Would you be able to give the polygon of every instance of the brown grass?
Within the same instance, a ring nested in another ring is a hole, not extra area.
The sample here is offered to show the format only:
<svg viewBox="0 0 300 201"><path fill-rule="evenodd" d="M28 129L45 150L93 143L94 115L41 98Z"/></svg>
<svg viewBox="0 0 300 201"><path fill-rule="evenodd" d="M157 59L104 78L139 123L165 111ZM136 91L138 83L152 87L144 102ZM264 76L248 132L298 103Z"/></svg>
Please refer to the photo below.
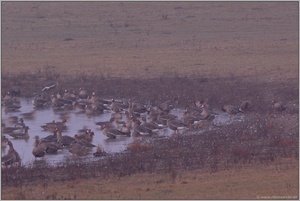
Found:
<svg viewBox="0 0 300 201"><path fill-rule="evenodd" d="M220 77L241 76L258 76L268 80L285 79L297 76L298 64L298 2L138 2L9 2L2 2L2 73L37 72L45 70L63 74L77 75L82 74L112 77L145 77L172 76L176 74L187 76L216 76Z"/></svg>
<svg viewBox="0 0 300 201"><path fill-rule="evenodd" d="M298 160L292 159L279 159L267 166L258 164L252 164L252 165L241 169L237 167L229 171L222 171L212 174L200 170L186 171L182 171L176 176L169 173L164 174L148 173L142 173L124 177L118 178L101 179L97 178L93 179L78 179L70 181L60 182L50 182L46 184L24 185L17 187L2 187L2 199L100 199L261 199L265 196L273 196L273 199L298 199L298 192L299 186L297 178L299 177L298 170Z"/></svg>

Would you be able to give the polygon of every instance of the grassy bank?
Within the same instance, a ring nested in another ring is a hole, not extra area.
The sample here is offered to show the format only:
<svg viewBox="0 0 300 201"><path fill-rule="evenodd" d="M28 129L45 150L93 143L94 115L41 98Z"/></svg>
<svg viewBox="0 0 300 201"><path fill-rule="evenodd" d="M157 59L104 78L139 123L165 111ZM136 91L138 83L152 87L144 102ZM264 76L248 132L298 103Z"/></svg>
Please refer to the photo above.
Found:
<svg viewBox="0 0 300 201"><path fill-rule="evenodd" d="M298 179L298 160L290 158L279 159L268 165L254 164L249 166L237 167L230 170L211 173L200 170L182 171L176 176L169 173L164 174L150 173L143 173L122 177L111 177L107 179L94 178L86 179L78 179L70 181L59 182L39 183L32 185L23 185L15 187L6 186L2 187L2 199L263 199L268 197L274 199L298 199L298 192L299 188Z"/></svg>

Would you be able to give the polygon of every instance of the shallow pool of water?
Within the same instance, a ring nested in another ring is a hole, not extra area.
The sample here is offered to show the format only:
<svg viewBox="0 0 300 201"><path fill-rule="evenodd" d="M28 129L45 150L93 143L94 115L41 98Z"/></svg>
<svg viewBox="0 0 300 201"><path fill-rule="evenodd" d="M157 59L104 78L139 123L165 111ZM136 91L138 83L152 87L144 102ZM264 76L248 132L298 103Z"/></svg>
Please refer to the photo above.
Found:
<svg viewBox="0 0 300 201"><path fill-rule="evenodd" d="M108 153L117 153L125 150L129 144L135 139L148 140L152 137L122 137L115 139L108 139L97 126L95 122L104 121L108 121L111 117L112 112L108 111L96 116L88 116L84 113L79 113L78 110L74 109L66 111L57 111L50 107L42 109L35 109L30 99L29 100L21 99L21 106L20 111L6 113L2 106L2 123L8 126L12 126L16 125L8 120L12 116L22 117L22 113L25 113L35 111L34 118L30 119L24 119L25 124L30 127L29 133L30 137L28 140L20 139L15 139L8 135L4 134L7 138L11 140L15 148L20 155L22 160L22 164L26 165L36 160L32 153L33 147L34 149L35 136L42 138L52 134L51 132L42 130L41 125L54 121L60 121L63 119L67 119L67 124L68 129L61 134L64 135L68 135L74 137L78 130L84 128L92 129L95 134L92 142L95 146L99 145ZM221 112L216 115L214 119L210 124L210 129L219 127L219 126L231 124L233 122L240 122L244 120L244 115L239 115L231 116L226 113ZM72 154L67 150L59 150L58 154L50 155L46 155L43 160L51 165L60 163L71 158ZM167 137L171 136L173 132L168 127L159 131L158 136L163 137ZM181 118L184 112L182 109L177 109L170 112ZM90 150L90 154L84 157L93 158L92 153L96 151L96 146ZM8 150L8 146L6 149L2 149L2 156L6 154ZM200 134L205 132L205 128L196 132Z"/></svg>
<svg viewBox="0 0 300 201"><path fill-rule="evenodd" d="M35 136L42 138L52 134L51 132L42 130L44 129L40 126L48 122L52 122L53 120L60 121L64 118L68 118L66 124L68 128L62 135L68 135L73 137L79 129L86 127L92 129L95 134L92 142L95 146L100 145L107 153L117 153L126 149L129 143L131 143L136 137L122 137L115 139L108 139L97 126L95 123L101 121L108 121L111 117L112 112L108 111L100 115L88 117L85 113L80 113L75 109L67 111L55 111L52 107L41 109L35 109L32 104L31 100L21 99L21 106L20 111L6 113L2 106L2 123L8 126L14 126L15 124L9 122L9 117L13 116L22 117L21 113L26 113L35 110L34 119L24 119L24 123L30 128L29 131L30 138L28 140L20 139L15 139L8 135L4 134L7 138L11 140L15 148L22 158L22 163L26 165L35 160L34 156L31 154L34 147ZM55 164L64 160L73 155L67 150L59 150L58 154L52 155L46 155L43 160L44 160L50 164ZM162 129L159 134L161 136L168 136L172 134L171 129ZM174 110L173 113L180 117L183 113L183 110ZM96 151L96 147L92 148L88 157L93 157L92 153ZM2 156L6 154L8 150L8 147L2 150Z"/></svg>

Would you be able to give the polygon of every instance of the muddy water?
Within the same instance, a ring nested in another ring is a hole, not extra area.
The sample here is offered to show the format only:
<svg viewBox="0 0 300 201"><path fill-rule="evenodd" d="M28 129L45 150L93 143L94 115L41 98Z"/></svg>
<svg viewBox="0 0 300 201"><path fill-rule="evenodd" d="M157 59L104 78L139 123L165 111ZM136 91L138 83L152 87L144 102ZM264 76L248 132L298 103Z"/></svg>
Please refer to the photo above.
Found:
<svg viewBox="0 0 300 201"><path fill-rule="evenodd" d="M15 124L9 122L9 117L13 116L22 117L21 114L35 110L35 114L33 119L24 119L25 124L30 127L29 132L30 137L28 140L20 139L15 139L5 133L5 136L12 141L14 147L21 156L23 165L29 164L36 159L32 154L33 147L34 149L35 136L42 138L52 134L50 131L44 131L40 126L53 120L60 121L64 118L67 118L67 131L63 132L62 135L68 135L73 137L77 132L80 129L85 127L93 130L95 134L92 142L95 146L100 145L107 153L115 153L120 152L126 149L127 145L137 138L142 138L140 137L121 137L114 140L112 139L108 139L97 126L95 123L101 121L108 121L111 117L112 112L108 111L101 115L88 117L85 113L80 113L76 110L64 111L54 111L52 107L37 110L33 106L31 100L21 99L21 106L20 111L6 113L2 107L2 123L4 123L8 126L14 126ZM56 164L70 158L72 154L67 150L62 150L54 155L46 155L43 160L44 160L50 164ZM168 136L172 133L170 129L165 129L160 131L159 136ZM172 112L180 117L184 111L176 110ZM91 153L86 157L93 157L92 153L96 151L96 146L90 151ZM6 154L9 148L2 150L2 155ZM143 137L142 140L148 139L151 137Z"/></svg>
<svg viewBox="0 0 300 201"><path fill-rule="evenodd" d="M12 126L16 125L8 120L12 116L22 117L21 113L25 113L35 111L34 118L30 119L24 119L25 124L30 127L29 133L30 137L28 140L20 139L15 139L8 135L4 134L7 138L11 140L15 148L22 158L22 162L25 166L36 160L32 154L32 151L34 147L35 136L42 138L53 134L48 131L44 131L40 126L46 123L54 121L52 120L60 121L63 119L67 119L67 124L68 129L61 134L65 135L74 136L78 131L79 129L86 128L92 129L95 134L92 142L95 146L100 145L107 153L117 153L125 150L129 144L135 139L146 140L150 140L152 137L122 137L115 139L108 139L97 126L95 122L104 121L108 121L111 117L112 112L108 111L96 116L88 116L84 113L80 113L75 109L67 111L56 111L52 108L36 109L34 108L30 99L21 99L21 106L20 111L6 113L2 106L2 123L4 123L8 126ZM215 128L235 122L241 122L245 119L243 115L230 116L226 113L223 113L219 111L211 123L209 129ZM54 165L73 158L71 154L68 150L59 150L58 154L50 155L46 155L43 160L49 164ZM160 130L157 136L162 137L168 137L172 135L172 131L168 128ZM182 109L171 110L171 113L177 115L180 119L185 111ZM96 151L96 146L90 150L90 154L83 157L93 159L92 153ZM6 154L8 150L8 148L2 150L2 156ZM197 133L204 133L206 129L197 130Z"/></svg>

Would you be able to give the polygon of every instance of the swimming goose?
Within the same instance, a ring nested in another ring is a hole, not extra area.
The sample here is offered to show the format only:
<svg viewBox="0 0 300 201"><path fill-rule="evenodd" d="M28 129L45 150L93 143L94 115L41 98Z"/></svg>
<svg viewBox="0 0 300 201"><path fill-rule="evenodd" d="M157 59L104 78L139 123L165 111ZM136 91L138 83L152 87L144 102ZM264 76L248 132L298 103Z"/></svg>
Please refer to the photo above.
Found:
<svg viewBox="0 0 300 201"><path fill-rule="evenodd" d="M95 145L88 141L86 141L86 140L79 137L78 136L76 133L74 137L76 141L76 143L78 143L84 146L89 148L96 147Z"/></svg>
<svg viewBox="0 0 300 201"><path fill-rule="evenodd" d="M169 113L170 111L171 110L178 106L178 97L173 98L172 100L168 100L164 102L159 105L159 109L160 109L165 112Z"/></svg>
<svg viewBox="0 0 300 201"><path fill-rule="evenodd" d="M22 113L21 115L24 119L31 120L35 118L35 110L34 110L30 112Z"/></svg>
<svg viewBox="0 0 300 201"><path fill-rule="evenodd" d="M152 130L149 129L143 126L139 120L135 119L133 121L132 131L133 129L133 134L135 135L148 136L152 134Z"/></svg>
<svg viewBox="0 0 300 201"><path fill-rule="evenodd" d="M74 141L69 145L68 150L71 154L72 153L73 156L86 156L89 152L89 148L81 144L77 141Z"/></svg>
<svg viewBox="0 0 300 201"><path fill-rule="evenodd" d="M109 138L112 139L116 139L118 135L119 136L130 136L130 135L123 133L119 130L115 128L111 128L107 127L107 124L103 124L102 126L101 124L101 129L103 134Z"/></svg>
<svg viewBox="0 0 300 201"><path fill-rule="evenodd" d="M47 93L40 93L42 94L38 94L37 97L36 95L32 101L33 106L37 108L42 108L48 105L50 101L51 97L50 96L48 97L49 94Z"/></svg>
<svg viewBox="0 0 300 201"><path fill-rule="evenodd" d="M32 151L33 156L34 154L35 159L37 158L41 158L45 156L46 152L44 148L38 145L40 144L39 136L35 136L35 145Z"/></svg>
<svg viewBox="0 0 300 201"><path fill-rule="evenodd" d="M10 116L9 119L9 123L13 124L17 124L19 120L19 117L17 116Z"/></svg>
<svg viewBox="0 0 300 201"><path fill-rule="evenodd" d="M8 140L6 143L9 147L9 150L7 154L1 157L2 166L3 165L7 167L8 165L12 165L16 163L20 164L21 160L20 156L16 150L14 148L12 142Z"/></svg>
<svg viewBox="0 0 300 201"><path fill-rule="evenodd" d="M61 149L63 148L58 144L57 139L57 134L58 130L57 128L53 135L50 135L46 137L39 140L39 147L42 147L48 155L49 154L56 154L60 148Z"/></svg>
<svg viewBox="0 0 300 201"><path fill-rule="evenodd" d="M72 142L76 141L76 139L70 136L66 135L62 136L61 130L58 129L57 136L57 141L60 146L66 148L64 147L68 147L70 146Z"/></svg>
<svg viewBox="0 0 300 201"><path fill-rule="evenodd" d="M178 117L174 115L169 113L162 112L162 113L157 116L157 120L160 121L161 121L165 124L163 125L167 125L167 121L170 120L176 119Z"/></svg>
<svg viewBox="0 0 300 201"><path fill-rule="evenodd" d="M89 142L92 142L94 134L94 133L91 129L87 129L85 128L80 130L76 133L78 134L76 134L78 139L83 139Z"/></svg>
<svg viewBox="0 0 300 201"><path fill-rule="evenodd" d="M116 128L116 124L114 122L114 117L111 117L109 121L102 121L94 123L99 127L97 128L100 128L101 130L102 125L106 125L107 128Z"/></svg>
<svg viewBox="0 0 300 201"><path fill-rule="evenodd" d="M141 121L142 119L142 121L141 125L145 127L147 129L151 130L152 132L156 132L161 129L165 127L159 126L159 125L152 122L147 122L147 118L146 117L142 117Z"/></svg>
<svg viewBox="0 0 300 201"><path fill-rule="evenodd" d="M9 135L14 138L17 139L23 139L28 140L29 138L29 132L28 134L29 127L27 126L26 125L23 131L23 129L21 130L15 130L8 134Z"/></svg>

